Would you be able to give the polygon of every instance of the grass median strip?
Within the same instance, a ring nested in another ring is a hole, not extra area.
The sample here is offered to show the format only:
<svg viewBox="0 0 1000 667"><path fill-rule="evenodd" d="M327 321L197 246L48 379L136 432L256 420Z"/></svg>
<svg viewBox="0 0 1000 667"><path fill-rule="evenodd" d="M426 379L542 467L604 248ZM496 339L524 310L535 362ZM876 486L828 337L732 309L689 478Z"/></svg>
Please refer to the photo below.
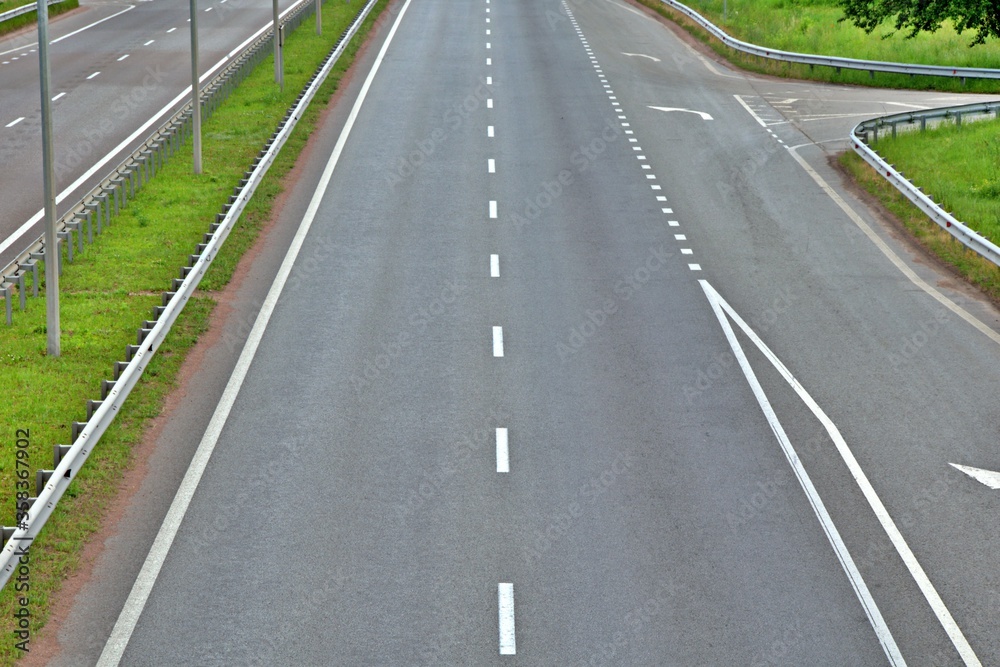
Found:
<svg viewBox="0 0 1000 667"><path fill-rule="evenodd" d="M34 11L0 22L0 36L14 32L26 26L35 24L37 12ZM79 7L79 0L64 0L48 7L48 13L50 18ZM30 4L37 4L36 0L9 0L5 2L0 2L0 14Z"/></svg>
<svg viewBox="0 0 1000 667"><path fill-rule="evenodd" d="M752 1L728 0L728 19L724 19L723 0L689 0L684 3L737 39L778 50L870 60L962 67L1000 68L1000 43L994 41L970 49L971 34L958 35L948 23L935 33L922 33L910 40L899 32L887 38L891 25L870 34L848 22L838 22L843 13L837 3L820 0L814 1L776 0ZM679 25L731 62L747 70L777 76L888 88L904 88L986 93L1000 92L1000 80L962 80L943 77L897 75L859 71L785 63L746 55L724 46L689 18L658 0L637 0Z"/></svg>
<svg viewBox="0 0 1000 667"><path fill-rule="evenodd" d="M71 264L65 263L61 284L62 357L46 357L44 300L29 299L28 311L18 314L12 326L0 326L0 385L5 389L0 414L0 498L9 498L0 508L2 524L13 526L18 456L28 461L30 496L34 495L35 469L51 469L53 444L70 444L70 423L84 420L86 399L100 399L100 380L112 378L112 363L124 359L125 345L135 342L135 333L166 291L254 158L323 59L356 15L361 3L336 3L324 7L324 36L316 36L312 17L285 39L285 92L280 94L273 80L273 62L268 58L203 125L203 176L192 175L190 145L174 156L91 247ZM149 420L159 413L186 353L206 326L215 303L212 292L223 287L271 214L273 202L329 98L386 1L382 0L336 65L242 215L215 262L121 412L102 439L31 548L29 592L16 592L16 574L0 594L3 634L9 640L0 644L0 664L12 664L20 654L15 632L22 596L28 599L29 631L35 633L48 617L49 603L64 578L78 566L80 549L99 524L105 507L116 492L121 471L129 465L131 447L140 440Z"/></svg>

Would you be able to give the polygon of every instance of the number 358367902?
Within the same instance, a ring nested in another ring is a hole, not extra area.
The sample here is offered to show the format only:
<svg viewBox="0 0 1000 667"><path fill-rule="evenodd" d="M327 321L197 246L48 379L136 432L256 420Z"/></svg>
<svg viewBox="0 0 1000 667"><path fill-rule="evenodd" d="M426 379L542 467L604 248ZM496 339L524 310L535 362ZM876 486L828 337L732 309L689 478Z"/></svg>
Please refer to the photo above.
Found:
<svg viewBox="0 0 1000 667"><path fill-rule="evenodd" d="M15 461L16 479L16 507L17 515L16 519L18 523L27 519L28 505L27 501L30 496L30 456L29 452L30 440L30 434L29 429L17 429L15 434L16 440L16 457Z"/></svg>

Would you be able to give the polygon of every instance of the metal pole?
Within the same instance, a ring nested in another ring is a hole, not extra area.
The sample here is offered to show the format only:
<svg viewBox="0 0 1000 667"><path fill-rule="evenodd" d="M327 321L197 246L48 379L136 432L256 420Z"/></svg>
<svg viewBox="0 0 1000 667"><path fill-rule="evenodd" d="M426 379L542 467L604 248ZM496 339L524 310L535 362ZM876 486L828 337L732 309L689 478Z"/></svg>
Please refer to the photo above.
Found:
<svg viewBox="0 0 1000 667"><path fill-rule="evenodd" d="M49 90L50 68L48 49L48 14L46 0L37 0L38 45L39 49L41 105L43 179L45 222L45 262L47 333L47 352L49 356L57 357L61 355L60 342L59 273L59 249L56 228L56 214L53 139L53 127L51 115L51 99Z"/></svg>
<svg viewBox="0 0 1000 667"><path fill-rule="evenodd" d="M272 0L273 12L274 55L275 81L279 84L279 88L283 91L283 68L280 39L280 34L278 0Z"/></svg>
<svg viewBox="0 0 1000 667"><path fill-rule="evenodd" d="M202 152L200 86L200 81L198 63L199 57L197 23L197 0L190 0L191 28L191 50L193 130L193 170L196 175L202 173Z"/></svg>
<svg viewBox="0 0 1000 667"><path fill-rule="evenodd" d="M724 22L728 22L728 0L724 0Z"/></svg>
<svg viewBox="0 0 1000 667"><path fill-rule="evenodd" d="M316 0L315 6L316 24L316 31L317 35L322 35L322 25L321 4L321 0Z"/></svg>

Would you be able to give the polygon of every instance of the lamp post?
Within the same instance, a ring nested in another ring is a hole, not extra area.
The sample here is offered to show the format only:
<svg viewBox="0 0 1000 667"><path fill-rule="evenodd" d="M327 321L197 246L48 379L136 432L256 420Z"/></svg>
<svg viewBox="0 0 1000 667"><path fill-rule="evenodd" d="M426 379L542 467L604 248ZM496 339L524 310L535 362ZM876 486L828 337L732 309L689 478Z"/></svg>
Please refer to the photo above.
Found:
<svg viewBox="0 0 1000 667"><path fill-rule="evenodd" d="M192 88L193 136L193 170L196 175L202 173L202 147L201 124L200 91L200 81L198 63L199 58L197 24L197 0L190 0L191 30L191 54Z"/></svg>
<svg viewBox="0 0 1000 667"><path fill-rule="evenodd" d="M46 326L47 334L47 352L49 356L57 357L61 355L60 340L59 274L59 248L56 230L56 213L53 142L53 127L51 115L50 78L48 27L48 14L46 0L37 0L37 16L40 74L42 135L43 189L44 197L45 233Z"/></svg>
<svg viewBox="0 0 1000 667"><path fill-rule="evenodd" d="M279 88L283 91L283 68L281 48L279 17L278 0L272 0L273 14L274 53L275 81L279 84Z"/></svg>

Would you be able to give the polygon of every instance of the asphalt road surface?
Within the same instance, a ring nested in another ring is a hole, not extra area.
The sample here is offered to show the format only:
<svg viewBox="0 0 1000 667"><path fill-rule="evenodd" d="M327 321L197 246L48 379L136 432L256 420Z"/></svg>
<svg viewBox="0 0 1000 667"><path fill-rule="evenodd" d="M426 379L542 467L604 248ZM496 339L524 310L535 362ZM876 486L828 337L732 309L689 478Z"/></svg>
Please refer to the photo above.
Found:
<svg viewBox="0 0 1000 667"><path fill-rule="evenodd" d="M999 314L910 249L845 187L827 160L856 118L889 109L940 104L939 95L856 89L746 77L706 58L642 11L614 0L411 0L396 5L371 48L317 142L211 356L162 434L147 476L57 635L63 650L52 663L139 665L1000 665L1000 597L996 565L1000 517L997 492L948 464L998 470ZM192 474L179 484L196 446ZM274 275L276 301L264 300Z"/></svg>
<svg viewBox="0 0 1000 667"><path fill-rule="evenodd" d="M50 21L50 58L57 202L61 213L74 205L190 98L191 75L190 44L190 3L184 0L141 0L133 4L84 0L79 11ZM0 40L0 197L4 203L0 215L0 267L5 265L42 233L41 212L43 205L41 153L41 127L37 31L33 29ZM199 57L202 74L215 71L232 57L232 52L271 21L272 7L268 0L204 0L199 3ZM293 4L291 0L280 1L282 11Z"/></svg>

